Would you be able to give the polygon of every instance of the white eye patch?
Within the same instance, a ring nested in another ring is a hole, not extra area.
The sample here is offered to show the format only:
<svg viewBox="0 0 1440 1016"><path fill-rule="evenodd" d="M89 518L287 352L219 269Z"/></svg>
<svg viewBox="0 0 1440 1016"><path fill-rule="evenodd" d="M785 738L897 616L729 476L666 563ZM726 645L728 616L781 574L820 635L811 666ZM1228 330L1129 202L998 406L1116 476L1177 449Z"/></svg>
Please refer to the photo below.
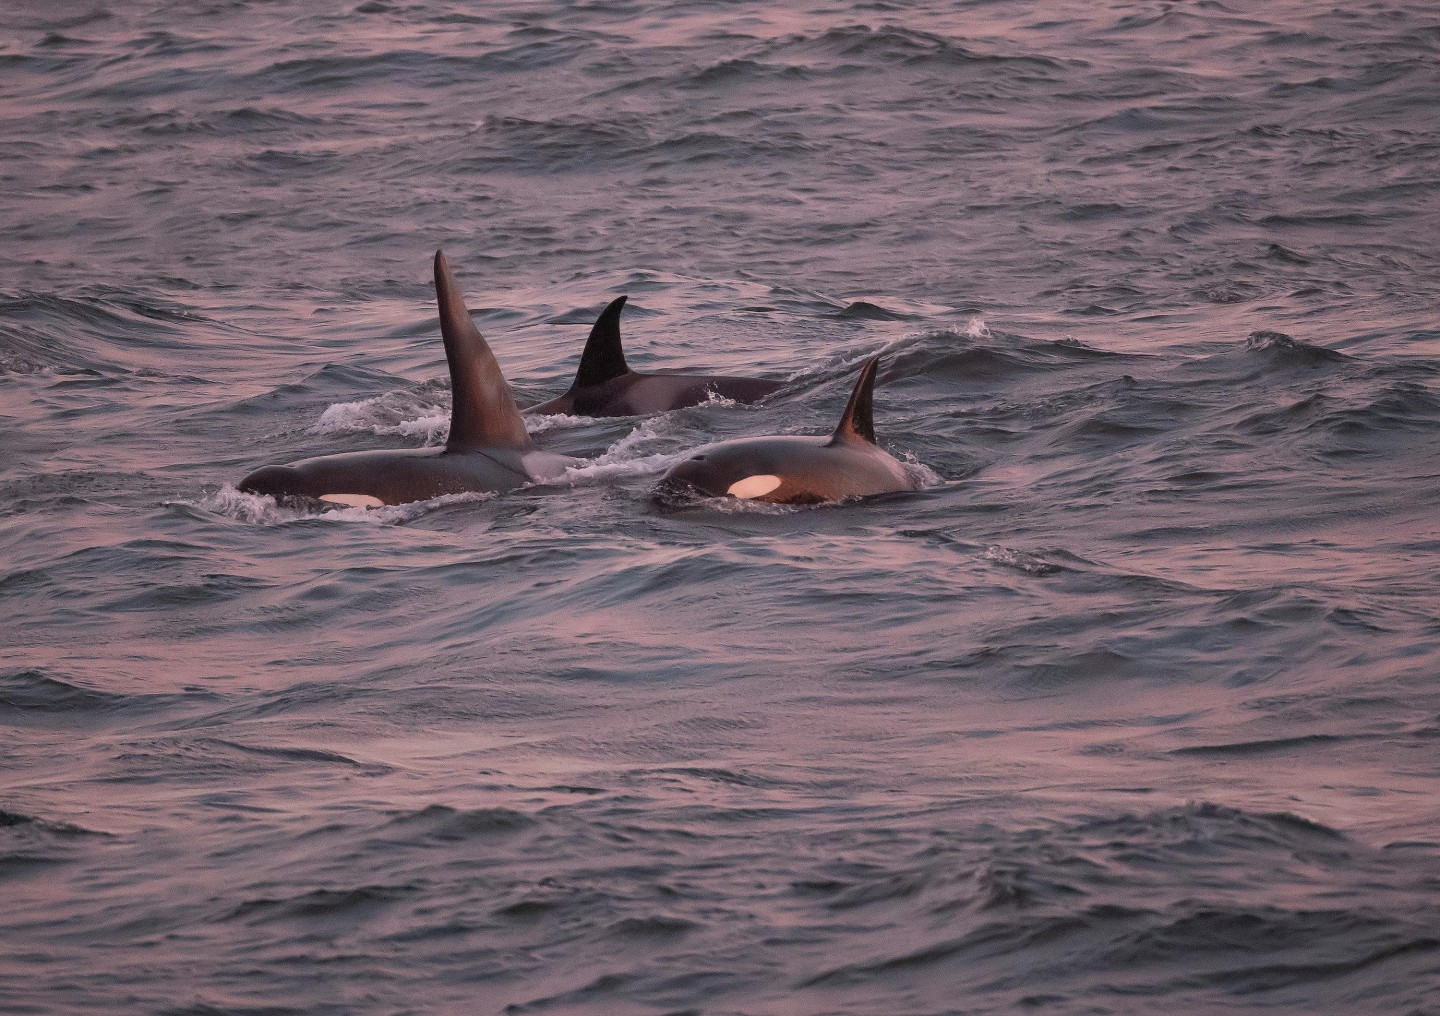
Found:
<svg viewBox="0 0 1440 1016"><path fill-rule="evenodd" d="M748 477L735 482L728 488L727 493L732 496L742 499L756 498L772 492L782 484L782 478L772 474L761 474Z"/></svg>
<svg viewBox="0 0 1440 1016"><path fill-rule="evenodd" d="M363 494L340 493L320 495L319 500L329 503L350 507L369 508L377 508L383 506L383 502L374 496Z"/></svg>

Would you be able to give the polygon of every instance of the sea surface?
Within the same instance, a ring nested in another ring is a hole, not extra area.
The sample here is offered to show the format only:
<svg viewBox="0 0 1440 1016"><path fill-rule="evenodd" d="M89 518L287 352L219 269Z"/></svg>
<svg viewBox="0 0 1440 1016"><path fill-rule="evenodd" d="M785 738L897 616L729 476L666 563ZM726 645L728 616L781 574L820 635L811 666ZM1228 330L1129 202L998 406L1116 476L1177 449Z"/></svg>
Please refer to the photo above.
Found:
<svg viewBox="0 0 1440 1016"><path fill-rule="evenodd" d="M937 1014L1440 1014L1440 8L1428 2L798 0L794 3L150 0L106 4L12 0L0 12L0 1013L933 1016ZM631 365L777 378L785 389L756 407L718 401L645 419L532 419L540 445L588 460L551 485L378 509L308 512L234 489L251 468L315 454L443 442L450 399L429 266L442 247L522 406L566 389L594 315L621 293ZM646 495L669 464L717 438L832 430L862 359L880 352L876 432L924 481L921 490L808 509L729 503L662 513Z"/></svg>

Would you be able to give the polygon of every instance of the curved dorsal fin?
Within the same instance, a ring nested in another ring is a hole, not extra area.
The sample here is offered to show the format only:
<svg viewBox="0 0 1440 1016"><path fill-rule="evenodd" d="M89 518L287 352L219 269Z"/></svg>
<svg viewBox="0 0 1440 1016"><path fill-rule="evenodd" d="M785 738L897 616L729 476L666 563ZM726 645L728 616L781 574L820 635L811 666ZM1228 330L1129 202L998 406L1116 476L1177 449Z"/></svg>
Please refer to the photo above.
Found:
<svg viewBox="0 0 1440 1016"><path fill-rule="evenodd" d="M452 414L447 449L454 450L487 447L530 449L533 444L514 402L507 383L492 352L471 318L442 251L436 251L434 270L440 322L452 388Z"/></svg>
<svg viewBox="0 0 1440 1016"><path fill-rule="evenodd" d="M877 354L868 359L864 364L844 412L831 440L831 444L849 441L860 441L875 444L873 425L873 389L880 358Z"/></svg>
<svg viewBox="0 0 1440 1016"><path fill-rule="evenodd" d="M573 388L598 386L630 372L622 351L619 323L620 313L628 297L620 296L614 300L603 310L593 326L582 355Z"/></svg>

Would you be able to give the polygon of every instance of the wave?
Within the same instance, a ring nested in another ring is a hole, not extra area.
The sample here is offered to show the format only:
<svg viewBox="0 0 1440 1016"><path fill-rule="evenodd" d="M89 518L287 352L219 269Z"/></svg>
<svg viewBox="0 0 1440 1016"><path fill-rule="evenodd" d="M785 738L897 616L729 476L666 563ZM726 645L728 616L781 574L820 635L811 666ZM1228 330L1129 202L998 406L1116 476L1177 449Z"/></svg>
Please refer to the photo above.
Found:
<svg viewBox="0 0 1440 1016"><path fill-rule="evenodd" d="M225 750L258 756L265 759L272 759L283 762L331 764L370 770L383 770L389 767L377 766L373 763L363 763L339 753L320 749L271 746L249 745L221 738L214 738L207 741Z"/></svg>
<svg viewBox="0 0 1440 1016"><path fill-rule="evenodd" d="M1260 409L1244 416L1233 425L1238 433L1273 440L1281 435L1304 440L1308 446L1324 457L1347 457L1378 452L1403 452L1414 436L1440 431L1440 397L1425 384L1407 381L1386 383L1375 378L1362 386L1351 384L1332 393L1314 391L1277 407Z"/></svg>
<svg viewBox="0 0 1440 1016"><path fill-rule="evenodd" d="M61 838L78 837L105 837L111 834L91 829L67 822L51 820L0 808L0 830L10 830L40 833Z"/></svg>
<svg viewBox="0 0 1440 1016"><path fill-rule="evenodd" d="M855 300L833 315L837 320L861 320L884 321L916 320L920 315L899 311L895 311L865 300Z"/></svg>
<svg viewBox="0 0 1440 1016"><path fill-rule="evenodd" d="M28 668L0 672L0 716L58 719L102 715L120 712L155 712L183 705L214 700L210 693L194 691L177 694L156 693L124 694L96 690L76 681L53 675L42 669Z"/></svg>
<svg viewBox="0 0 1440 1016"><path fill-rule="evenodd" d="M950 74L966 70L983 77L989 89L1057 82L1065 64L1041 54L1010 54L978 51L937 33L894 25L872 28L862 23L833 27L816 34L797 33L763 41L743 36L736 39L753 43L745 52L689 68L666 77L651 76L632 83L629 87L675 87L698 90L725 90L756 84L783 83L791 87L860 75L934 71Z"/></svg>
<svg viewBox="0 0 1440 1016"><path fill-rule="evenodd" d="M265 89L265 94L284 94L313 90L336 91L371 87L382 81L389 87L443 88L487 74L535 71L561 66L587 55L593 48L593 37L589 33L541 30L530 32L523 28L511 33L511 44L465 54L419 49L399 48L383 51L277 60L242 81Z"/></svg>
<svg viewBox="0 0 1440 1016"><path fill-rule="evenodd" d="M893 66L955 68L973 67L991 74L1003 68L1022 69L1030 80L1048 80L1063 66L1059 61L1038 54L1010 55L978 52L942 35L927 31L892 25L873 28L860 23L831 28L816 35L795 35L768 46L767 53L805 58L807 66L828 65L829 70L864 69L887 69ZM840 58L837 63L826 58Z"/></svg>
<svg viewBox="0 0 1440 1016"><path fill-rule="evenodd" d="M1252 331L1245 340L1246 349L1251 353L1276 366L1300 366L1317 367L1325 364L1345 362L1351 358L1338 351L1298 340L1287 334L1268 330Z"/></svg>
<svg viewBox="0 0 1440 1016"><path fill-rule="evenodd" d="M298 128L312 128L326 125L323 118L277 107L240 106L235 108L198 111L182 108L121 112L110 121L114 126L132 128L144 134L177 139L191 136L223 138L270 134L292 133Z"/></svg>
<svg viewBox="0 0 1440 1016"><path fill-rule="evenodd" d="M115 839L114 834L82 826L74 823L46 818L9 808L0 808L0 882L20 881L32 877L38 872L72 860L81 855L89 843Z"/></svg>
<svg viewBox="0 0 1440 1016"><path fill-rule="evenodd" d="M0 297L0 373L30 374L50 371L93 374L149 370L171 366L173 359L156 355L187 351L186 330L205 320L178 305L122 294L106 297L72 298L41 294Z"/></svg>
<svg viewBox="0 0 1440 1016"><path fill-rule="evenodd" d="M1333 828L1291 814L1250 812L1206 802L1042 826L993 839L974 879L953 865L957 848L935 848L887 863L865 866L828 865L829 874L795 883L797 895L817 897L838 914L861 912L851 922L882 919L924 929L900 948L872 951L825 967L800 982L803 989L861 985L872 991L928 975L965 978L967 972L1024 969L1028 992L1067 991L1101 971L1107 980L1137 976L1162 993L1199 983L1245 994L1343 978L1390 960L1409 956L1412 972L1440 950L1440 942L1424 925L1371 900L1363 888L1373 875L1353 867L1361 847ZM1212 873L1248 871L1254 881L1232 893L1215 893L1209 882ZM1353 905L1339 905L1330 889L1338 879L1356 886Z"/></svg>
<svg viewBox="0 0 1440 1016"><path fill-rule="evenodd" d="M1102 362L1120 364L1135 357L1093 347L1073 339L1035 340L1005 332L993 331L978 317L964 327L923 331L888 343L878 351L885 359L880 382L911 378L931 378L991 382L1022 379L1027 376L1066 370Z"/></svg>
<svg viewBox="0 0 1440 1016"><path fill-rule="evenodd" d="M223 921L241 921L253 925L298 921L314 922L343 917L347 923L379 913L392 903L413 895L420 887L411 885L392 886L382 885L367 885L344 889L315 889L289 897L263 897L245 901L219 919Z"/></svg>
<svg viewBox="0 0 1440 1016"><path fill-rule="evenodd" d="M360 775L377 776L391 771L388 765L360 761L334 751L302 747L248 744L226 738L169 734L164 736L131 739L115 752L103 780L107 782L137 784L178 782L188 784L222 782L305 769L353 771Z"/></svg>
<svg viewBox="0 0 1440 1016"><path fill-rule="evenodd" d="M416 811L407 811L394 815L385 823L382 832L386 837L401 836L405 842L431 841L449 843L508 836L537 827L537 819L522 812L502 807L463 809L447 805L433 804Z"/></svg>
<svg viewBox="0 0 1440 1016"><path fill-rule="evenodd" d="M488 115L481 125L485 135L504 146L503 161L513 165L531 166L543 172L555 172L568 169L593 170L596 166L621 161L644 151L651 143L651 136L639 120L591 120L572 116L549 120L533 120L520 117Z"/></svg>
<svg viewBox="0 0 1440 1016"><path fill-rule="evenodd" d="M682 74L663 83L676 87L695 90L724 90L740 85L778 80L796 82L804 79L809 75L803 67L791 65L785 66L776 66L763 61L745 58L732 58L710 64L693 67Z"/></svg>
<svg viewBox="0 0 1440 1016"><path fill-rule="evenodd" d="M1338 744L1357 739L1361 735L1340 735L1310 734L1306 735L1251 741L1209 745L1198 745L1173 750L1171 754L1181 756L1249 758L1262 755L1283 754L1299 754L1312 749L1318 749L1328 754L1328 749Z"/></svg>

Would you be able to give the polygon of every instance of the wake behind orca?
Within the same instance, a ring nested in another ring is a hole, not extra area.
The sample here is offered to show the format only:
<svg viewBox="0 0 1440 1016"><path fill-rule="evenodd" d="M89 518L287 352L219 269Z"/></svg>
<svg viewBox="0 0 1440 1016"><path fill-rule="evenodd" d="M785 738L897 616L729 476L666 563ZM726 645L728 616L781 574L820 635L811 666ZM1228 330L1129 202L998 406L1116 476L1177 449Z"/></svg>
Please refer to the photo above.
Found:
<svg viewBox="0 0 1440 1016"><path fill-rule="evenodd" d="M698 497L732 497L785 504L809 504L836 501L849 497L916 489L919 485L899 461L876 445L873 424L873 389L879 361L878 355L865 361L846 408L832 436L774 436L732 440L709 445L670 469L652 491L652 500L662 507L679 507L693 502Z"/></svg>
<svg viewBox="0 0 1440 1016"><path fill-rule="evenodd" d="M452 412L448 441L443 448L380 450L321 456L289 464L265 466L250 473L239 484L240 491L283 498L310 498L329 503L365 507L412 502L454 493L507 491L529 483L556 478L577 459L538 450L530 437L492 351L472 321L442 251L436 251L434 269L440 322L452 388Z"/></svg>
<svg viewBox="0 0 1440 1016"><path fill-rule="evenodd" d="M642 374L630 370L623 354L619 325L620 314L627 298L622 295L610 303L596 321L585 346L575 380L564 395L528 409L530 413L605 417L653 414L703 403L714 395L745 403L755 402L783 387L781 382L755 378L678 374Z"/></svg>

